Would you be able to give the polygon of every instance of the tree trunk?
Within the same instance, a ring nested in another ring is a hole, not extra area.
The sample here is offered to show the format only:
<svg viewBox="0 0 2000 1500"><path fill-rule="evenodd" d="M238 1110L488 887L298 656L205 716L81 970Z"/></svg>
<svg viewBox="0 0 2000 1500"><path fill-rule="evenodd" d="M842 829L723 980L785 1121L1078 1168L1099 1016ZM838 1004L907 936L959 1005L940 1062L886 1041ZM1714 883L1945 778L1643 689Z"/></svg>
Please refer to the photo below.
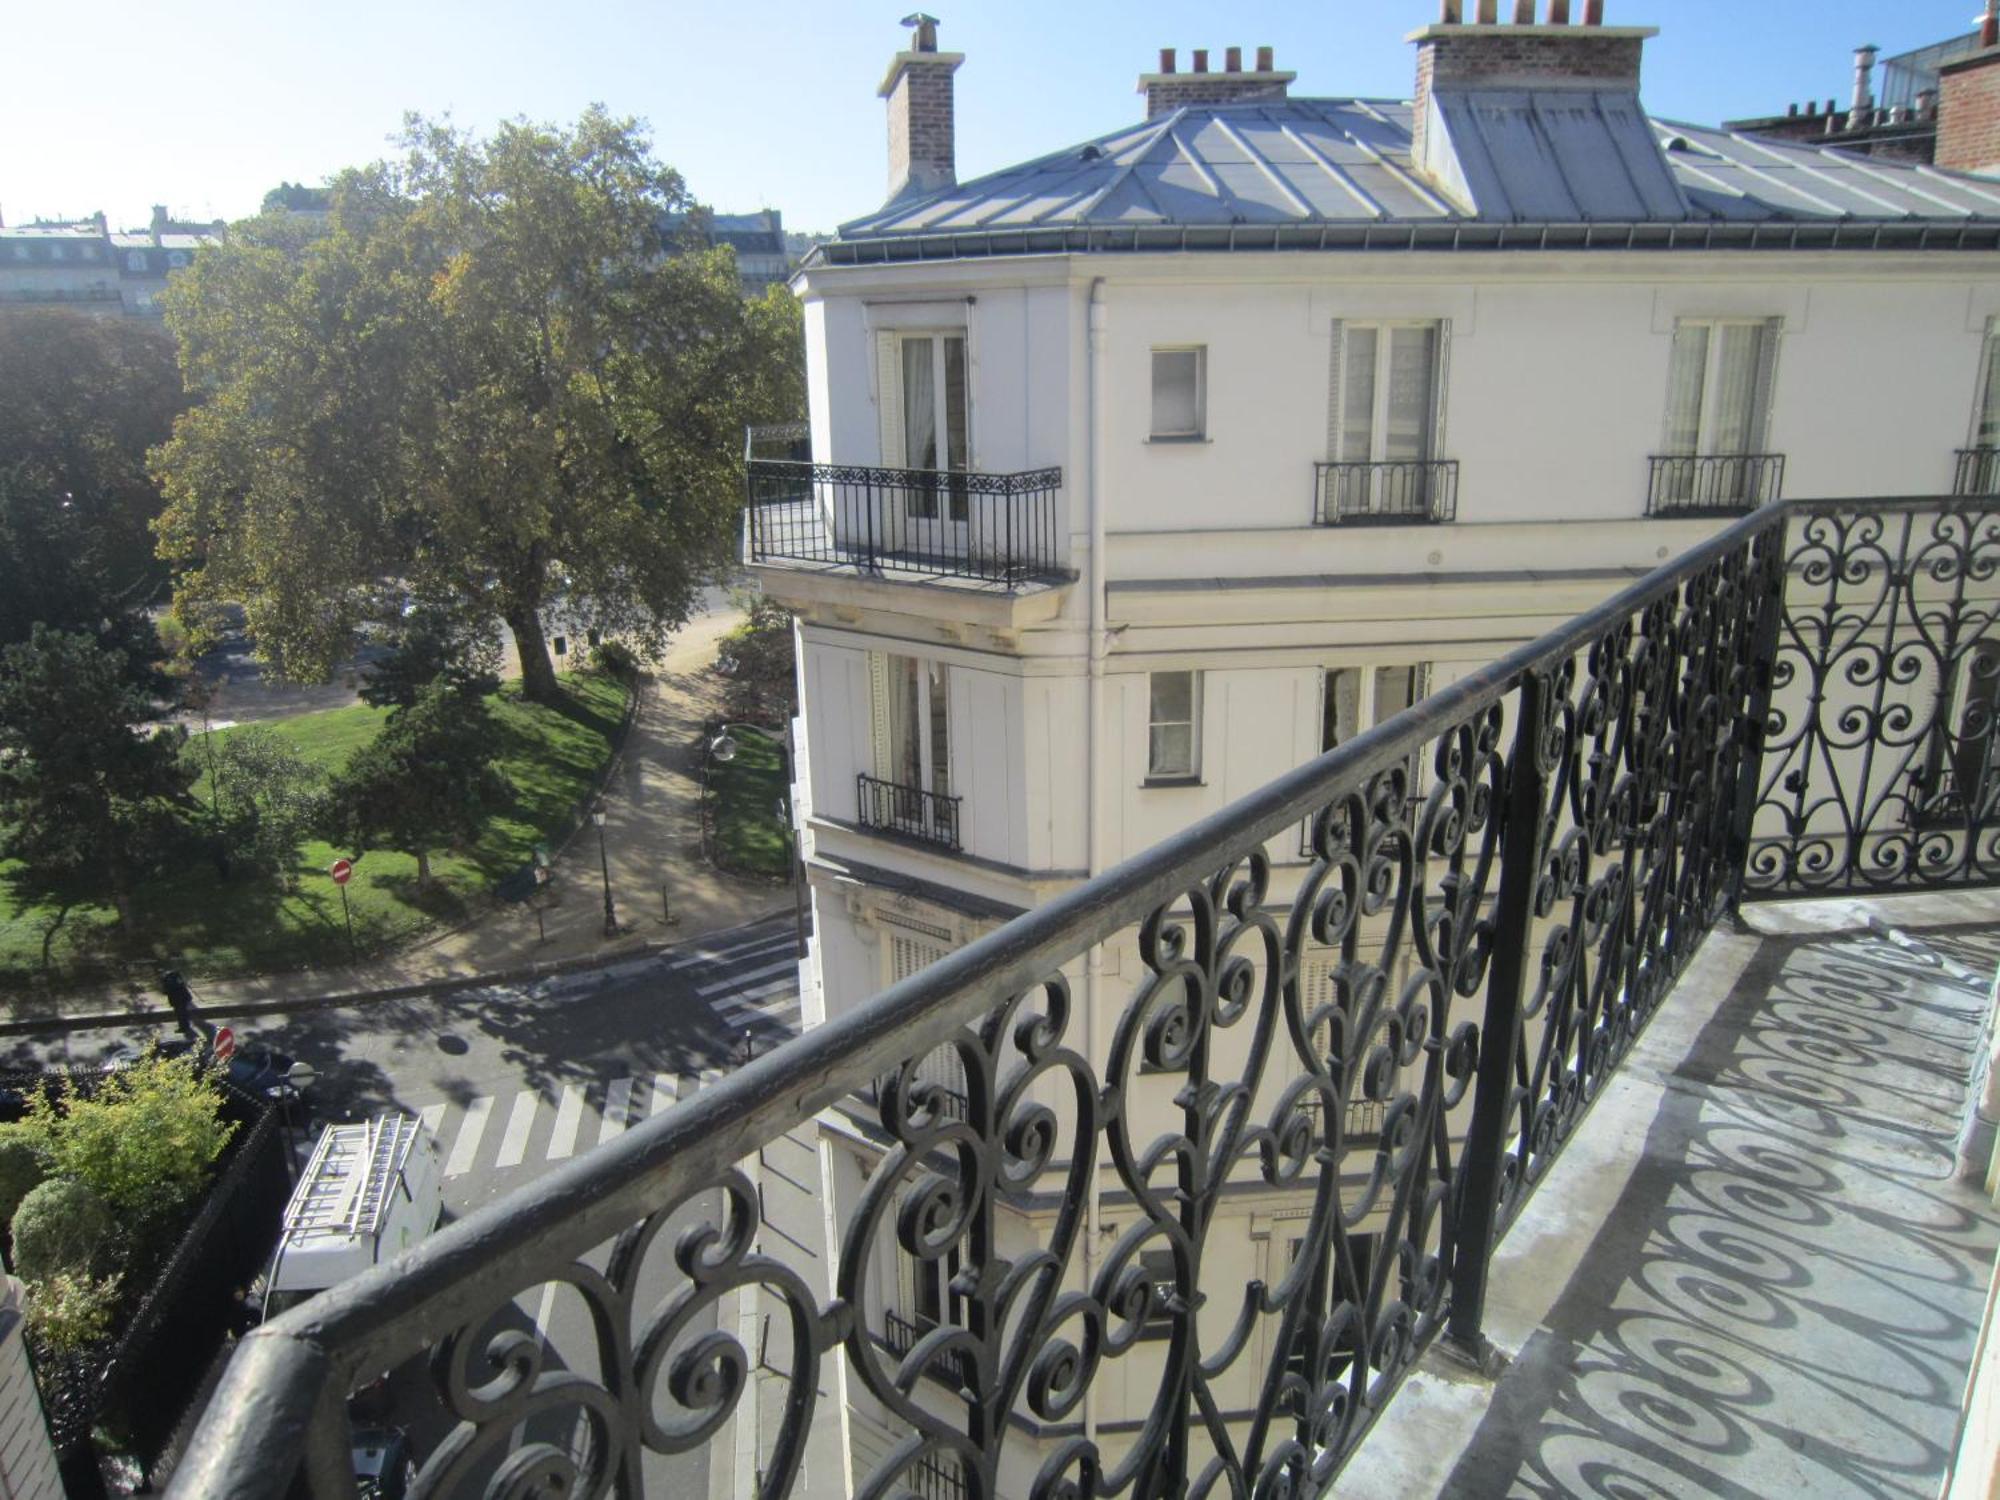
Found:
<svg viewBox="0 0 2000 1500"><path fill-rule="evenodd" d="M417 863L417 881L419 889L427 889L431 884L432 878L429 857L427 849L419 849L414 852Z"/></svg>
<svg viewBox="0 0 2000 1500"><path fill-rule="evenodd" d="M537 610L532 607L508 610L503 617L515 640L522 670L523 696L528 701L551 706L560 700L561 693Z"/></svg>

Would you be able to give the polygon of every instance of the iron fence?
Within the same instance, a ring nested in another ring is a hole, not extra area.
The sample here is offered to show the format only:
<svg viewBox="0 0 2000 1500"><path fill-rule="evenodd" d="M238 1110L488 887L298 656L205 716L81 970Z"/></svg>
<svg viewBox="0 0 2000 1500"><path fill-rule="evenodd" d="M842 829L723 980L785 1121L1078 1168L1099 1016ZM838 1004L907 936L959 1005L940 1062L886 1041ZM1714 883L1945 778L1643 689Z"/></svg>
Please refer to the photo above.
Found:
<svg viewBox="0 0 2000 1500"><path fill-rule="evenodd" d="M857 776L858 819L860 826L959 851L961 797L928 791L922 787L883 780L861 772Z"/></svg>
<svg viewBox="0 0 2000 1500"><path fill-rule="evenodd" d="M1778 454L1740 454L1732 455L1664 455L1650 457L1647 515L1665 517L1711 514L1735 515L1779 500L1786 458Z"/></svg>
<svg viewBox="0 0 2000 1500"><path fill-rule="evenodd" d="M1315 462L1314 522L1321 525L1416 524L1452 521L1456 514L1459 466L1453 459L1367 462Z"/></svg>
<svg viewBox="0 0 2000 1500"><path fill-rule="evenodd" d="M1956 451L1953 495L1963 497L1988 497L2000 495L2000 449L1988 447L1975 447Z"/></svg>
<svg viewBox="0 0 2000 1500"><path fill-rule="evenodd" d="M312 1495L351 1494L342 1397L358 1377L425 1353L453 1431L425 1462L422 1493L446 1495L512 1478L579 1493L640 1493L645 1455L691 1451L727 1433L753 1359L716 1313L745 1287L774 1309L758 1467L765 1496L792 1494L838 1349L849 1396L894 1437L854 1474L859 1492L888 1496L956 1471L967 1494L1108 1495L1322 1493L1436 1336L1478 1347L1492 1251L1714 923L1749 888L1791 891L1821 867L1813 824L1783 799L1857 746L1832 741L1849 719L1810 700L1861 649L1868 674L1921 695L1886 635L1951 627L1968 643L1992 632L2000 509L1967 501L1772 506L1740 520L1614 598L1119 866L1056 897L377 1269L325 1294L246 1339L174 1494L276 1497L299 1468ZM826 1285L759 1224L758 1195L740 1161L816 1114L867 1154L859 1179L826 1187L840 1240ZM563 1370L501 1315L523 1291L555 1279L585 1298L600 1345L597 1361ZM1244 1191L1292 1202L1290 1258L1263 1276L1233 1273ZM1992 872L1979 857L1861 864L1888 884L1946 883ZM920 1328L885 1291L899 1259L927 1268L939 1315ZM1089 1023L1067 977L1100 942L1122 955ZM1312 860L1281 890L1264 845L1308 818ZM569 1411L587 1442L509 1441L526 1416ZM1091 1431L1077 1417L1097 1381L1121 1391L1129 1421ZM923 1072L940 1047L960 1059L963 1104L947 1108ZM1985 724L1956 683L1931 683L1962 744ZM1336 949L1332 999L1302 996L1303 955ZM719 1192L722 1215L667 1244L668 1219ZM1845 615L1858 575L1904 605ZM1087 1205L1106 1194L1118 1204L1116 1232L1100 1241ZM1957 644L1912 647L1942 663L1974 659ZM1861 727L1903 734L1888 709ZM1964 799L1977 836L1987 799Z"/></svg>
<svg viewBox="0 0 2000 1500"><path fill-rule="evenodd" d="M1062 567L1057 501L1063 474L1055 467L1015 473L881 468L753 458L747 464L747 542L749 561L856 567L863 571L964 578L1012 586L1067 577Z"/></svg>

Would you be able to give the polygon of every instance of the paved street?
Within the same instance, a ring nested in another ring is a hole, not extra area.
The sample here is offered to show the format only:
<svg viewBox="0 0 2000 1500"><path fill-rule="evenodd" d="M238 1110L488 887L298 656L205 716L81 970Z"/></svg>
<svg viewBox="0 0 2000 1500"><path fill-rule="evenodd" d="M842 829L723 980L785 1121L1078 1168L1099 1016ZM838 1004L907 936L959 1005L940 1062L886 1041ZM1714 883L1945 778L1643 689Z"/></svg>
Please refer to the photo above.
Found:
<svg viewBox="0 0 2000 1500"><path fill-rule="evenodd" d="M320 1074L311 1102L315 1120L368 1116L391 1109L417 1114L435 1131L444 1167L445 1214L456 1217L497 1200L553 1167L614 1138L738 1064L747 1044L760 1054L796 1032L799 1016L793 923L789 914L696 938L665 953L525 985L475 987L418 999L261 1017L240 1030L311 1064ZM487 1334L533 1330L544 1340L544 1372L565 1368L598 1379L599 1357L594 1323L580 1291L565 1283L532 1288L496 1312ZM166 1031L82 1031L65 1038L18 1038L0 1050L0 1068L87 1063ZM428 1454L447 1431L421 1370L404 1370L395 1378L396 1421L409 1427L419 1452ZM671 1260L681 1224L676 1220L653 1242L636 1299L641 1321L684 1280ZM696 1496L707 1494L706 1449L676 1459L647 1455L649 1492ZM497 1463L530 1438L570 1445L578 1408L559 1404L523 1424L489 1459ZM678 1349L714 1327L714 1311L706 1309L674 1342ZM654 1405L664 1419L673 1407L663 1379ZM713 1216L719 1204L695 1203L684 1217ZM601 1271L606 1253L600 1248L586 1262Z"/></svg>

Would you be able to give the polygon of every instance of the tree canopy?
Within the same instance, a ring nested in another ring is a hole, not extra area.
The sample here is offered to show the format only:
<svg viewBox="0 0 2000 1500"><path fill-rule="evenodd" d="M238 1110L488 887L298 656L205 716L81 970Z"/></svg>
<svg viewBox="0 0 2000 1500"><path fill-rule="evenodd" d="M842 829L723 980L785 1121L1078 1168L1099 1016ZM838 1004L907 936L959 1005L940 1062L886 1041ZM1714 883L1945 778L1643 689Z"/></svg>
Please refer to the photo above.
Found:
<svg viewBox="0 0 2000 1500"><path fill-rule="evenodd" d="M169 437L174 417L186 405L172 342L161 328L139 320L93 316L70 309L0 310L0 464L14 493L66 511L73 530L67 545L101 573L104 584L137 603L164 583L164 571L155 559L151 525L163 505L160 492L146 470L147 450Z"/></svg>
<svg viewBox="0 0 2000 1500"><path fill-rule="evenodd" d="M160 546L181 571L179 602L239 598L265 661L287 677L320 677L339 661L385 580L423 597L448 596L476 619L505 621L518 643L527 697L546 702L557 694L541 616L552 605L655 649L733 554L744 424L795 417L803 407L798 310L789 295L745 304L729 252L662 240L661 223L690 205L680 177L657 162L636 124L591 109L571 129L512 121L484 141L413 115L407 122L401 159L337 175L326 220L306 234L293 216L272 213L238 226L170 285L165 301L189 386L203 402L183 415L154 465L168 496Z"/></svg>

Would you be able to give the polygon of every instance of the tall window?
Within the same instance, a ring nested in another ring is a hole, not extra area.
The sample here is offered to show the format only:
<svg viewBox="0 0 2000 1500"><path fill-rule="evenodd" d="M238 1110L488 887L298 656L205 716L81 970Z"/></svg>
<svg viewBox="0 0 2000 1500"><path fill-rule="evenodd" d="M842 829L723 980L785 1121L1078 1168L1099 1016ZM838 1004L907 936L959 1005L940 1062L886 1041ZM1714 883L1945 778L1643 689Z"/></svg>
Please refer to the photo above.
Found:
<svg viewBox="0 0 2000 1500"><path fill-rule="evenodd" d="M1663 452L1669 455L1738 455L1761 451L1765 441L1776 339L1772 320L1683 320L1676 323L1670 363L1668 401Z"/></svg>
<svg viewBox="0 0 2000 1500"><path fill-rule="evenodd" d="M2000 495L2000 337L1993 320L1989 320L1981 353L1970 440L1970 451L1960 455L1954 493L1963 495Z"/></svg>
<svg viewBox="0 0 2000 1500"><path fill-rule="evenodd" d="M896 655L884 656L877 686L883 700L878 704L877 775L884 780L942 795L950 793L949 670L945 664Z"/></svg>
<svg viewBox="0 0 2000 1500"><path fill-rule="evenodd" d="M1403 665L1331 669L1323 675L1321 751L1330 750L1352 738L1364 728L1380 723L1420 701L1429 691L1429 663L1414 663ZM1364 724L1360 717L1360 707L1364 690L1364 676L1368 679L1367 689L1372 715Z"/></svg>
<svg viewBox="0 0 2000 1500"><path fill-rule="evenodd" d="M1191 778L1199 774L1200 746L1201 673L1191 671L1152 672L1149 681L1149 732L1148 777L1158 779Z"/></svg>
<svg viewBox="0 0 2000 1500"><path fill-rule="evenodd" d="M1337 467L1331 476L1325 519L1374 515L1427 515L1435 478L1427 467L1439 456L1447 326L1441 322L1376 322L1336 321L1333 328L1328 458Z"/></svg>
<svg viewBox="0 0 2000 1500"><path fill-rule="evenodd" d="M1156 438L1197 438L1205 435L1205 347L1153 349L1152 354L1152 436Z"/></svg>
<svg viewBox="0 0 2000 1500"><path fill-rule="evenodd" d="M901 384L902 468L926 471L965 471L969 464L969 408L965 337L961 334L903 335L898 342ZM918 487L907 500L910 515L938 520L942 505L954 522L966 520L967 496L964 486L946 483Z"/></svg>

